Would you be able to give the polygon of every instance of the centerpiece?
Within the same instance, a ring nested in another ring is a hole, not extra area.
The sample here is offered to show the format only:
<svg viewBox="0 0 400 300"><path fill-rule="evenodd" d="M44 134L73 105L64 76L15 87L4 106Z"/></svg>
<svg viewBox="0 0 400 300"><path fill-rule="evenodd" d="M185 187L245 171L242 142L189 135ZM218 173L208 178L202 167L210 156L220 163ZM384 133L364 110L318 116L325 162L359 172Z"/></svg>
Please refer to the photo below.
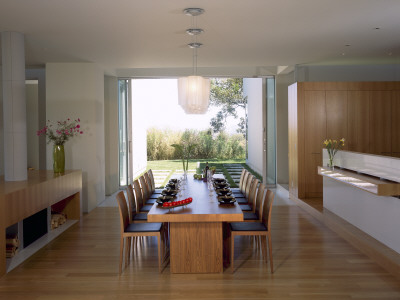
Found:
<svg viewBox="0 0 400 300"><path fill-rule="evenodd" d="M46 135L48 139L47 143L53 142L53 167L54 173L64 173L65 169L65 158L64 145L66 141L77 135L83 134L80 124L80 119L73 120L69 119L62 121L57 121L55 125L50 121L48 121L46 126L40 130L37 131L37 136Z"/></svg>
<svg viewBox="0 0 400 300"><path fill-rule="evenodd" d="M328 139L324 141L324 144L327 150L329 158L329 161L328 166L332 168L334 167L334 165L333 160L336 153L339 150L344 146L345 140L343 137L342 139L338 140L340 141L336 140Z"/></svg>

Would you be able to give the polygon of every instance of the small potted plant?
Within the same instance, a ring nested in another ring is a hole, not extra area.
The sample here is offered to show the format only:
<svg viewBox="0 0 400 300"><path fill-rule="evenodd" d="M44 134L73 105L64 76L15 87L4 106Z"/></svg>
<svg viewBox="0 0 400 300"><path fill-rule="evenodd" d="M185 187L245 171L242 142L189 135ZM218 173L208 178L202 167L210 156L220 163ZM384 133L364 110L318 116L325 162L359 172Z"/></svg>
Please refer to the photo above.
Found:
<svg viewBox="0 0 400 300"><path fill-rule="evenodd" d="M62 121L57 121L55 125L50 121L48 121L46 126L40 130L37 131L37 136L46 135L48 139L48 143L53 142L53 167L54 173L64 173L65 169L65 160L64 145L66 141L77 135L83 134L80 124L80 119L73 120L69 119Z"/></svg>

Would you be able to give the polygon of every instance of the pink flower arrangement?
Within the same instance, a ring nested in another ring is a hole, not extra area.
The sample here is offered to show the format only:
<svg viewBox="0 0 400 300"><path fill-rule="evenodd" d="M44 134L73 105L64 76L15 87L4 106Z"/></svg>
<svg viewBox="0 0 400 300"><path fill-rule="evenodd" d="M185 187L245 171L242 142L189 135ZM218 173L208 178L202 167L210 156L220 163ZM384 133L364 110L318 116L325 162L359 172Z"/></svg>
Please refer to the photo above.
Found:
<svg viewBox="0 0 400 300"><path fill-rule="evenodd" d="M56 126L54 126L48 119L47 125L42 129L37 131L37 136L45 135L49 138L48 142L52 141L56 145L64 145L64 143L74 136L79 135L84 133L82 132L80 124L79 126L80 119L72 120L68 118L67 120L63 121L57 121Z"/></svg>

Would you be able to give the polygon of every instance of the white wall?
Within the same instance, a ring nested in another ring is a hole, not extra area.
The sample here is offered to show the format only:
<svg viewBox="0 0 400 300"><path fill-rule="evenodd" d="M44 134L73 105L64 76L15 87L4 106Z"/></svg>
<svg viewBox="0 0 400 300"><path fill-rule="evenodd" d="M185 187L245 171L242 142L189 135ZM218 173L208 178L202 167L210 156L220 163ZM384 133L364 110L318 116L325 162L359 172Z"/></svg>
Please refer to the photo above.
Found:
<svg viewBox="0 0 400 300"><path fill-rule="evenodd" d="M105 131L105 191L106 195L110 195L117 191L119 187L119 157L118 146L119 142L118 121L118 78L110 76L104 76L104 109Z"/></svg>
<svg viewBox="0 0 400 300"><path fill-rule="evenodd" d="M263 163L264 159L263 144L263 99L262 78L243 78L243 88L244 96L247 96L248 106L248 156L246 163L255 171L260 174L263 174Z"/></svg>
<svg viewBox="0 0 400 300"><path fill-rule="evenodd" d="M39 138L36 133L39 129L39 112L38 89L38 85L37 81L35 82L30 82L26 84L26 95L27 127L27 146L29 150L27 153L27 158L28 168L33 168L37 170L39 169Z"/></svg>
<svg viewBox="0 0 400 300"><path fill-rule="evenodd" d="M85 134L74 138L65 144L66 162L66 169L82 169L83 180L82 203L83 212L89 212L105 199L105 170L104 129L104 75L102 70L96 65L92 63L48 63L46 66L46 111L47 119L54 121L61 120L68 118L80 118L82 128ZM52 169L52 145L47 146L47 169Z"/></svg>
<svg viewBox="0 0 400 300"><path fill-rule="evenodd" d="M132 133L131 137L132 141L131 151L132 175L134 179L146 170L147 164L147 128L148 124L151 124L151 118L149 121L149 108L148 104L142 97L143 93L146 93L146 89L148 88L148 84L145 84L143 80L131 80L132 92L131 98L132 120ZM150 82L155 79L150 79L149 83Z"/></svg>

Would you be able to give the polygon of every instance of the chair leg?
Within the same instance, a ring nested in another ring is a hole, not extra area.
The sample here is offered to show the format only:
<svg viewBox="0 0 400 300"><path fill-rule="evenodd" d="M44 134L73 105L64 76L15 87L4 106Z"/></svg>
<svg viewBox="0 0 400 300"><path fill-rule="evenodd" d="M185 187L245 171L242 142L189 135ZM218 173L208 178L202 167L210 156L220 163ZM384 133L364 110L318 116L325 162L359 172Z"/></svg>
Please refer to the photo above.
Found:
<svg viewBox="0 0 400 300"><path fill-rule="evenodd" d="M231 269L231 273L235 272L234 271L234 240L235 236L232 231L231 233L231 237L230 235L231 241L230 245L231 249L230 258Z"/></svg>
<svg viewBox="0 0 400 300"><path fill-rule="evenodd" d="M161 274L161 235L160 232L157 236L158 246L158 257L159 271Z"/></svg>
<svg viewBox="0 0 400 300"><path fill-rule="evenodd" d="M268 233L268 243L269 253L270 263L271 273L273 273L273 264L272 249L272 241L270 233Z"/></svg>
<svg viewBox="0 0 400 300"><path fill-rule="evenodd" d="M125 268L126 268L128 264L129 248L130 238L125 238L128 240L125 243Z"/></svg>
<svg viewBox="0 0 400 300"><path fill-rule="evenodd" d="M119 274L123 273L122 272L122 268L123 254L124 243L124 239L121 235L120 244L120 254L119 269Z"/></svg>
<svg viewBox="0 0 400 300"><path fill-rule="evenodd" d="M260 246L261 250L261 254L266 263L268 263L267 246L267 237L263 235L264 236L259 236L261 239L261 244Z"/></svg>

